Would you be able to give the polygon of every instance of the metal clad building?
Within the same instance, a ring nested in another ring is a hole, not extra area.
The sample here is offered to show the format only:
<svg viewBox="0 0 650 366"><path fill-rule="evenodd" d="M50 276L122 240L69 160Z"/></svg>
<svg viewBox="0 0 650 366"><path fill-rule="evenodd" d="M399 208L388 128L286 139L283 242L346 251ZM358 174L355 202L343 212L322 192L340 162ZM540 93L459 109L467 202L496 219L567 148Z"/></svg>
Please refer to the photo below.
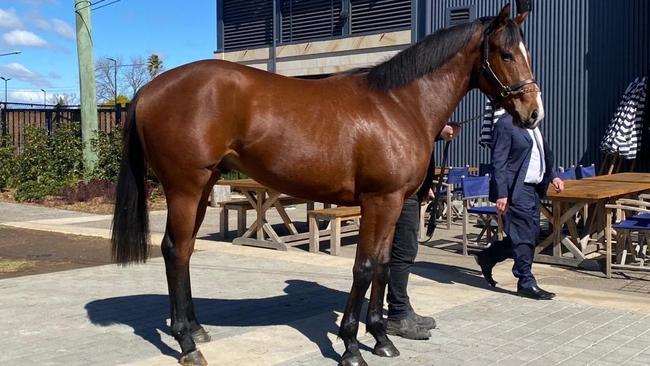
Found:
<svg viewBox="0 0 650 366"><path fill-rule="evenodd" d="M636 77L650 74L650 0L534 0L534 9L525 24L524 33L532 55L533 68L543 93L546 115L542 128L554 151L558 165L597 163L600 159L599 144L626 87ZM273 0L244 1L218 0L218 57L265 69L275 68L278 73L295 76L326 74L380 62L425 35L439 28L485 16L494 16L507 0L276 0L276 47L273 47ZM489 160L488 151L478 145L480 122L465 126L464 131L451 148L450 165L476 165ZM485 99L478 91L473 91L465 98L452 118L461 121L482 112Z"/></svg>

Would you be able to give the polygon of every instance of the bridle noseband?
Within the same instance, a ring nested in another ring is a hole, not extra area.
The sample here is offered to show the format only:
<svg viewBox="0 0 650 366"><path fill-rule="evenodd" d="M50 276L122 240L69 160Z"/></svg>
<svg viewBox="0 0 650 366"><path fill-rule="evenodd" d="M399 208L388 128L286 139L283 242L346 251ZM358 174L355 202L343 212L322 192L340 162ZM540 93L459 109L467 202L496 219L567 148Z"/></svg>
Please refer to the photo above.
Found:
<svg viewBox="0 0 650 366"><path fill-rule="evenodd" d="M509 86L503 84L494 72L488 60L489 54L489 36L492 31L492 27L490 24L483 33L482 48L482 60L480 69L481 73L485 75L486 79L498 90L498 96L493 100L498 103L506 99L515 95L535 92L539 92L539 88L536 86L532 88L524 88L524 86L531 84L537 84L536 79L526 79Z"/></svg>

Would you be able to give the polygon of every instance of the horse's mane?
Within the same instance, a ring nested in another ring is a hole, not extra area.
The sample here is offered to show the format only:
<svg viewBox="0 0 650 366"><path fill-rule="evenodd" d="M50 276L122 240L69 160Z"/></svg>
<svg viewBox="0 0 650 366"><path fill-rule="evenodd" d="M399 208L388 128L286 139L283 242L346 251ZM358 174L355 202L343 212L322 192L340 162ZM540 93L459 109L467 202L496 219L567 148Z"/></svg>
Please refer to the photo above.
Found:
<svg viewBox="0 0 650 366"><path fill-rule="evenodd" d="M472 22L438 30L412 46L403 50L388 60L373 67L353 70L352 73L367 72L367 80L370 86L379 90L387 90L402 86L433 71L448 61L460 50L465 47L474 33L477 26L491 23L494 17L484 17ZM520 28L515 22L509 19L502 35L508 48L519 43L521 39Z"/></svg>

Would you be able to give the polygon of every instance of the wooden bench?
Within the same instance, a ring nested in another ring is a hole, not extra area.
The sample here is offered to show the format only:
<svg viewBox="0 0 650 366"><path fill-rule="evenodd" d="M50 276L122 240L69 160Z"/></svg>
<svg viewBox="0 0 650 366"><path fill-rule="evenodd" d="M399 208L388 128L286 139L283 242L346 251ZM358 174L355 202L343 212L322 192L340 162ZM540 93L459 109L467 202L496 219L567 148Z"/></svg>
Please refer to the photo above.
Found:
<svg viewBox="0 0 650 366"><path fill-rule="evenodd" d="M341 244L341 220L358 220L361 216L361 211L359 206L352 207L343 207L327 208L308 211L309 231L309 251L313 253L318 253L319 249L320 239L319 220L328 220L330 228L330 255L339 255ZM355 225L345 228L344 232L358 231L358 227Z"/></svg>
<svg viewBox="0 0 650 366"><path fill-rule="evenodd" d="M237 233L239 237L247 230L247 211L255 209L247 199L236 199L227 201L219 202L218 205L222 209L220 213L220 233L223 238L225 238L229 230L229 216L228 212L231 210L237 211ZM313 202L305 201L305 200L289 196L281 196L277 199L283 206L307 203L309 208L313 208Z"/></svg>

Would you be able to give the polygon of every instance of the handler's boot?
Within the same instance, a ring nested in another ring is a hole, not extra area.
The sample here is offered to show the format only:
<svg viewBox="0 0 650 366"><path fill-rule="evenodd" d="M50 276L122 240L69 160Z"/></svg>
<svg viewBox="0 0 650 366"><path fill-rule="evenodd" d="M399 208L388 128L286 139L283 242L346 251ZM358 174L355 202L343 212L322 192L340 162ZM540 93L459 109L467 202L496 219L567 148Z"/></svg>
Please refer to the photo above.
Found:
<svg viewBox="0 0 650 366"><path fill-rule="evenodd" d="M425 340L430 338L431 334L429 330L422 327L417 323L414 316L413 317L411 312L406 318L398 320L387 318L386 325L386 330L387 334L414 340Z"/></svg>
<svg viewBox="0 0 650 366"><path fill-rule="evenodd" d="M434 318L432 317L426 316L422 316L416 313L412 307L410 307L410 312L409 316L412 316L419 327L429 330L437 328L436 327L436 322Z"/></svg>

